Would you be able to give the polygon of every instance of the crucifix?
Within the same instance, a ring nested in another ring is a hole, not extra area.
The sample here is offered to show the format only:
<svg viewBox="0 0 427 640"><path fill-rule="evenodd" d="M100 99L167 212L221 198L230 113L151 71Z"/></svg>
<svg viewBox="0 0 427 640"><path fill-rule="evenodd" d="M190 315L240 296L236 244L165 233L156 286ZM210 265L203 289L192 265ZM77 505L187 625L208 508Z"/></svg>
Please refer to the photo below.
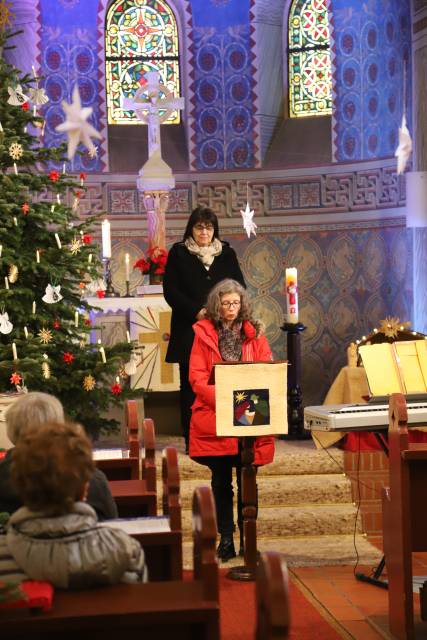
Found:
<svg viewBox="0 0 427 640"><path fill-rule="evenodd" d="M184 99L180 97L174 97L170 90L163 84L157 70L145 74L146 83L138 89L132 98L124 98L122 102L123 109L135 112L138 119L148 126L148 160L140 170L137 182L138 189L142 192L148 220L148 239L150 248L157 247L161 249L165 249L165 214L168 204L169 190L175 187L175 181L170 168L161 156L161 138L160 125L168 119L174 110L184 108Z"/></svg>
<svg viewBox="0 0 427 640"><path fill-rule="evenodd" d="M139 343L145 345L150 344L155 345L155 349L160 351L160 382L163 384L169 384L173 382L174 378L174 371L173 364L165 362L165 358L167 349L170 327L171 311L159 311L159 317L157 330L152 332L143 332L139 333L138 338ZM142 362L151 355L149 354L143 357Z"/></svg>

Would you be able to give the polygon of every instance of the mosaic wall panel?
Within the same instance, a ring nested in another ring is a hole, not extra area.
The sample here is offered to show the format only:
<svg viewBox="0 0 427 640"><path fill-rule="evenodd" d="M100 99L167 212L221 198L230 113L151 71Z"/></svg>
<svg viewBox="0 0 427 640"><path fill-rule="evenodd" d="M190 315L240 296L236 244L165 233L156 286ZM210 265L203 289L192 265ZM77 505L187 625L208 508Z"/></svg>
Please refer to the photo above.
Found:
<svg viewBox="0 0 427 640"><path fill-rule="evenodd" d="M44 84L49 100L43 111L46 122L44 144L49 147L56 146L65 139L63 135L56 132L54 128L65 119L61 105L63 99L69 103L76 83L79 89L83 107L92 107L93 112L88 121L99 131L101 115L99 99L99 89L96 21L98 4L97 0L40 0L41 41L40 46L40 75L45 77ZM82 155L76 154L72 162L68 164L68 169L75 171L98 171L102 169L101 157L90 158L87 152L82 148L86 152Z"/></svg>
<svg viewBox="0 0 427 640"><path fill-rule="evenodd" d="M407 100L406 111L409 121L411 114L411 31L410 0L369 0L365 2L358 0L329 0L333 16L335 110L333 118L333 138L335 157L338 161L368 159L392 156L397 146L397 135L403 112L404 80L404 68L407 74L406 90Z"/></svg>

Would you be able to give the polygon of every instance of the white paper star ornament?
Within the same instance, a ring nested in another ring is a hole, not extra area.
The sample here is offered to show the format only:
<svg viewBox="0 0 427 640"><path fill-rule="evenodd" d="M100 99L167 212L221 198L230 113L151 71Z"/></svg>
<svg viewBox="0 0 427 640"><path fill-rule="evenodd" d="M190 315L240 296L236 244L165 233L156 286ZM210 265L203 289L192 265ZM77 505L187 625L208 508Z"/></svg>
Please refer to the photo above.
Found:
<svg viewBox="0 0 427 640"><path fill-rule="evenodd" d="M406 118L405 113L402 119L402 123L398 133L399 144L396 150L395 155L397 158L397 174L399 175L403 173L405 169L410 156L412 151L412 140L407 127Z"/></svg>
<svg viewBox="0 0 427 640"><path fill-rule="evenodd" d="M249 239L252 232L256 236L256 231L257 226L253 220L254 210L250 210L249 202L247 202L245 210L240 210L243 220L243 226L247 234Z"/></svg>
<svg viewBox="0 0 427 640"><path fill-rule="evenodd" d="M58 303L63 297L60 293L61 285L53 286L48 284L45 291L45 295L42 298L43 301L49 304Z"/></svg>
<svg viewBox="0 0 427 640"><path fill-rule="evenodd" d="M56 131L62 132L66 132L68 136L68 159L72 160L75 154L77 147L81 143L86 146L89 152L93 152L94 147L91 138L101 139L101 134L87 121L92 112L92 107L82 107L78 86L76 85L73 91L73 100L71 104L63 101L62 104L66 117L65 121L56 127Z"/></svg>

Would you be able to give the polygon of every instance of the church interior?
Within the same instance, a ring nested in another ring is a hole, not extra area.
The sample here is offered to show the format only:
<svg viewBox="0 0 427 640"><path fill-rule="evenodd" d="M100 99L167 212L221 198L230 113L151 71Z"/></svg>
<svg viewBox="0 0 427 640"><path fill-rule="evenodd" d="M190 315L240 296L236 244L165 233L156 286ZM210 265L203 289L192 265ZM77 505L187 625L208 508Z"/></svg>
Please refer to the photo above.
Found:
<svg viewBox="0 0 427 640"><path fill-rule="evenodd" d="M127 447L133 436L143 443L144 419L154 420L151 467L143 464L150 447L144 442L136 453L141 466L131 478L147 484L150 476L156 505L150 516L160 513L167 479L164 448L176 447L182 507L179 514L181 578L189 583L193 562L194 490L211 482L208 469L188 458L180 428L178 363L167 362L171 315L162 287L164 264L156 271L150 265L153 247L166 253L183 239L190 215L198 206L212 210L218 219L220 238L234 248L256 319L260 319L275 362L288 361L287 434L277 435L274 463L259 468L255 499L245 487L242 496L256 506L256 535L253 552L278 552L287 564L289 587L283 593L281 636L260 627L260 581L229 580L226 573L243 562L242 556L219 564L219 633L175 636L231 640L282 638L329 640L333 639L427 638L427 588L426 522L414 515L424 493L422 478L427 468L427 412L427 342L427 234L427 0L0 0L0 31L13 34L2 48L2 59L24 78L35 78L38 95L7 79L0 114L0 178L24 176L25 138L15 135L6 140L12 117L1 111L26 107L37 121L28 130L53 155L65 144L65 154L35 164L29 173L50 175L42 187L27 181L25 189L41 192L18 207L30 218L33 203L44 201L52 213L65 205L87 225L71 251L99 264L101 279L79 284L85 309L74 296L69 321L76 330L82 323L102 365L121 344L131 359L109 383L116 407L90 399L92 413L122 422L120 430L97 428L95 446L101 470L102 451ZM304 428L304 408L365 403L371 395L383 397L383 431L360 427ZM0 410L3 392L23 391L18 358L27 343L4 328L14 316L13 279L2 249L8 245L0 229L0 258L7 288L0 302L0 358L13 356L14 369L0 367ZM81 396L56 384L45 388L67 405L87 403L97 375L87 374ZM46 319L39 349L45 385L49 364L56 381L52 335ZM45 298L67 292L51 264ZM411 419L411 401L423 415L407 437L399 432ZM13 619L6 623L11 638L31 629ZM388 414L389 395L398 392L407 397L407 415L397 400ZM62 355L62 376L74 365L72 347ZM0 185L0 217L20 214L7 209ZM120 493L125 505L122 517L139 515ZM45 389L39 382L32 387L33 371L28 364L29 391ZM34 292L31 317L43 309ZM398 389L390 386L391 368L396 367ZM125 477L112 474L119 495ZM375 370L379 393L374 392L369 367ZM370 361L362 348L379 348ZM244 563L257 562L245 548ZM0 451L7 448L0 427ZM8 242L15 227L6 223ZM0 552L0 626L2 619ZM389 501L401 497L400 509Z"/></svg>

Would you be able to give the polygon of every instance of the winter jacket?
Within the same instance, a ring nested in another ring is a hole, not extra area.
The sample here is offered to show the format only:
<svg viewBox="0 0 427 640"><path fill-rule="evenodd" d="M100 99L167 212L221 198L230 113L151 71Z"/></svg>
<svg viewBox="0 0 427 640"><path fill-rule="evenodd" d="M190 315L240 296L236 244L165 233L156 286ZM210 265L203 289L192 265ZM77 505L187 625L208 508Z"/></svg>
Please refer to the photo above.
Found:
<svg viewBox="0 0 427 640"><path fill-rule="evenodd" d="M33 512L24 506L12 515L7 525L6 542L10 552L19 566L32 580L49 581L56 587L66 589L83 588L101 585L113 584L123 581L128 582L145 581L147 577L143 551L138 542L120 530L103 525L98 524L95 511L85 502L75 502L73 512L58 516L53 516Z"/></svg>
<svg viewBox="0 0 427 640"><path fill-rule="evenodd" d="M106 476L100 469L95 468L89 483L87 499L87 503L94 508L100 521L109 519L113 519L118 517L117 507L112 496ZM0 460L0 512L6 512L11 514L24 505L12 484L10 476L13 449L9 449L4 459Z"/></svg>
<svg viewBox="0 0 427 640"><path fill-rule="evenodd" d="M192 326L196 321L196 316L206 303L208 294L212 287L223 279L230 278L235 280L245 286L244 279L235 253L228 243L223 241L221 254L215 257L208 271L196 255L190 253L183 242L175 243L169 253L163 281L163 290L165 299L172 309L171 330L166 358L166 362L188 363L194 336Z"/></svg>
<svg viewBox="0 0 427 640"><path fill-rule="evenodd" d="M190 445L189 449L190 457L233 455L238 454L238 439L230 437L217 437L216 432L215 399L215 385L207 384L214 364L222 361L218 346L218 334L211 320L202 320L193 325L195 337L190 359L190 368L189 379L196 396L192 409L192 416L190 428ZM272 357L269 345L265 336L256 337L256 330L250 322L246 321L242 325L245 337L242 347L242 362L270 361ZM274 437L263 436L256 438L255 447L255 464L260 465L272 462L274 455Z"/></svg>

